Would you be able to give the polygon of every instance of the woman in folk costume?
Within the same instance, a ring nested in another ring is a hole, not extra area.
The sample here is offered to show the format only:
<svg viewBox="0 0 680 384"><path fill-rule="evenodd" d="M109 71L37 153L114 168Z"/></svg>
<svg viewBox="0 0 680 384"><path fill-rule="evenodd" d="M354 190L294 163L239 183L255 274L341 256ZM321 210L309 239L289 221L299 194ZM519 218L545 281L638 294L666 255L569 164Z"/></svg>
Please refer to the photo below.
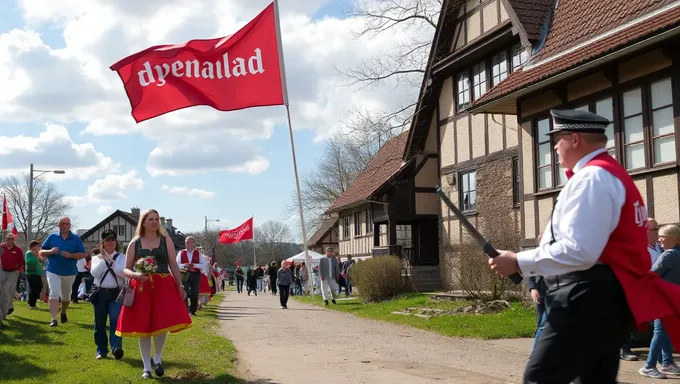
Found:
<svg viewBox="0 0 680 384"><path fill-rule="evenodd" d="M191 325L189 314L183 301L186 296L182 283L180 271L175 258L175 248L165 229L161 226L158 211L149 208L142 214L138 223L135 236L128 246L126 256L125 276L130 279L129 286L134 290L134 299L131 306L123 306L118 321L116 335L124 337L138 337L144 367L142 378L151 378L152 365L157 376L163 376L164 370L161 359L168 332L176 333L185 329ZM135 264L140 258L153 257L158 265L156 271L148 275L135 270ZM156 348L153 363L151 359L151 337Z"/></svg>
<svg viewBox="0 0 680 384"><path fill-rule="evenodd" d="M201 269L200 283L199 292L199 310L202 309L202 304L207 304L211 293L210 281L208 277L210 268L210 262L206 263L206 267ZM199 252L203 254L203 247L198 247Z"/></svg>

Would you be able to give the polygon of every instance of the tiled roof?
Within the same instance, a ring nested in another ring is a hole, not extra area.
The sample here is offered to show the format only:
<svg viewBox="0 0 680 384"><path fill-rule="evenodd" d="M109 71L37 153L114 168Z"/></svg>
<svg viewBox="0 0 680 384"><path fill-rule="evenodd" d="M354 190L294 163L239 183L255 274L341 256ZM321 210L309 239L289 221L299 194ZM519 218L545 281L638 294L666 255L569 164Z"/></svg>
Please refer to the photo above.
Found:
<svg viewBox="0 0 680 384"><path fill-rule="evenodd" d="M540 39L541 31L543 25L553 9L556 0L508 0L512 9L525 32L529 41L534 42Z"/></svg>
<svg viewBox="0 0 680 384"><path fill-rule="evenodd" d="M337 224L338 218L336 217L332 217L330 218L324 219L321 225L317 231L312 235L308 241L308 246L313 246L320 242L335 226Z"/></svg>
<svg viewBox="0 0 680 384"><path fill-rule="evenodd" d="M340 195L327 211L328 213L337 212L341 210L363 202L394 176L402 167L404 163L402 159L406 147L408 136L408 130L398 136L391 139L384 144L362 172L342 195Z"/></svg>
<svg viewBox="0 0 680 384"><path fill-rule="evenodd" d="M540 60L544 59L628 22L652 12L677 0L560 0L554 12L552 24L548 36L534 60Z"/></svg>
<svg viewBox="0 0 680 384"><path fill-rule="evenodd" d="M523 88L587 62L598 58L616 50L630 45L636 42L659 33L671 27L680 25L680 7L676 7L641 23L640 23L574 50L558 58L536 66L522 69L513 73L475 102L473 107L481 106ZM569 4L578 5L582 12L579 0L560 0L560 7L564 10ZM571 26L573 33L582 28L589 29L585 23ZM647 3L651 1L635 0L629 0L632 8L637 9L637 3ZM552 51L556 54L568 48L570 45L560 44L560 51ZM610 29L623 23L618 19L614 19L615 25L608 28ZM597 1L596 7L605 6L606 1ZM553 29L559 31L564 29L558 25ZM596 12L590 7L591 12L600 13L599 8ZM612 2L619 4L622 0L616 0ZM603 28L598 28L598 32L603 32Z"/></svg>

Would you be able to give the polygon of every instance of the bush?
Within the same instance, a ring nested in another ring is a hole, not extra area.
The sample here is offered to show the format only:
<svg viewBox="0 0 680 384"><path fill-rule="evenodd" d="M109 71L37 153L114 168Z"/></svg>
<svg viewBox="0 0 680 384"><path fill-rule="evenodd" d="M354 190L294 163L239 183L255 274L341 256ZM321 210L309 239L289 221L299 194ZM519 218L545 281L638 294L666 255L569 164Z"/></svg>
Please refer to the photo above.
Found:
<svg viewBox="0 0 680 384"><path fill-rule="evenodd" d="M377 256L365 260L352 266L350 273L353 285L357 287L360 297L367 302L384 300L392 298L403 291L404 285L401 274L402 270L402 264L400 259L395 256Z"/></svg>

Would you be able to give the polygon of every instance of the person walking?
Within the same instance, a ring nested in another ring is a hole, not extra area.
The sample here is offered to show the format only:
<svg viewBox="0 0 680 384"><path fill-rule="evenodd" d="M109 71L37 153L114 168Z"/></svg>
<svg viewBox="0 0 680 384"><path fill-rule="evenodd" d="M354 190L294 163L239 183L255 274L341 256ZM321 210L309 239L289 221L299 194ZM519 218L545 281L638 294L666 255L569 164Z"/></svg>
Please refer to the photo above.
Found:
<svg viewBox="0 0 680 384"><path fill-rule="evenodd" d="M67 311L70 303L73 284L78 273L77 262L86 256L86 251L81 239L71 231L71 221L69 217L63 217L58 221L59 232L49 235L43 243L41 247L40 255L48 259L46 273L49 290L49 302L50 312L52 319L50 326L55 328L58 324L56 319L59 312L59 304L61 301L61 314L60 319L62 324L68 322Z"/></svg>
<svg viewBox="0 0 680 384"><path fill-rule="evenodd" d="M321 259L319 263L319 277L321 281L321 290L323 299L326 306L329 306L329 298L331 299L333 304L336 304L335 296L339 288L337 282L340 272L339 264L336 257L334 255L334 249L329 246L326 250L326 257Z"/></svg>
<svg viewBox="0 0 680 384"><path fill-rule="evenodd" d="M34 240L29 243L29 251L26 252L25 257L25 272L29 287L28 300L28 307L33 310L37 309L36 305L43 287L42 278L42 258L39 254L40 246L40 242Z"/></svg>
<svg viewBox="0 0 680 384"><path fill-rule="evenodd" d="M143 366L142 378L150 379L152 366L157 377L162 377L165 371L161 361L168 333L175 333L187 329L192 323L184 301L186 297L179 267L176 260L174 245L164 227L160 225L160 216L155 209L148 209L141 214L135 236L128 246L124 274L130 279L129 286L134 292L132 306L123 306L118 321L116 335L123 337L138 337ZM149 275L136 270L135 264L139 259L152 257L156 262L157 270ZM155 355L151 361L152 337L155 350Z"/></svg>
<svg viewBox="0 0 680 384"><path fill-rule="evenodd" d="M680 347L680 306L676 305L680 287L664 281L651 270L651 262L647 249L647 211L640 193L626 169L607 153L606 127L612 122L593 113L573 110L551 110L553 129L548 133L563 167L567 169L567 181L558 197L538 248L517 253L499 249L499 255L488 260L490 268L499 275L506 277L519 273L526 277L543 276L547 289L547 317L524 372L523 383L569 383L579 378L581 383L616 384L620 360L619 352L634 325L640 325L663 316L675 345Z"/></svg>
<svg viewBox="0 0 680 384"><path fill-rule="evenodd" d="M21 272L25 265L25 256L23 250L15 244L16 236L10 232L6 236L6 242L0 245L3 252L0 258L0 263L4 272L4 278L0 282L2 289L3 295L0 296L0 316L4 319L14 312L14 304L16 288L18 283Z"/></svg>
<svg viewBox="0 0 680 384"><path fill-rule="evenodd" d="M279 292L281 308L283 309L287 309L287 304L289 297L290 287L293 283L293 277L292 272L287 261L281 261L281 268L277 272L276 276L276 280L278 283Z"/></svg>
<svg viewBox="0 0 680 384"><path fill-rule="evenodd" d="M89 300L93 304L94 316L94 340L96 347L96 359L104 359L108 353L108 346L110 345L112 354L117 361L124 357L124 351L122 347L122 338L115 333L121 309L121 304L116 302L121 288L124 284L125 255L121 253L121 247L113 230L106 230L102 233L99 253L92 256L90 272L93 278L93 287ZM106 324L109 319L109 336L107 341Z"/></svg>
<svg viewBox="0 0 680 384"><path fill-rule="evenodd" d="M237 292L239 293L239 294L243 292L243 288L245 277L245 275L240 265L237 265L234 273L236 277Z"/></svg>

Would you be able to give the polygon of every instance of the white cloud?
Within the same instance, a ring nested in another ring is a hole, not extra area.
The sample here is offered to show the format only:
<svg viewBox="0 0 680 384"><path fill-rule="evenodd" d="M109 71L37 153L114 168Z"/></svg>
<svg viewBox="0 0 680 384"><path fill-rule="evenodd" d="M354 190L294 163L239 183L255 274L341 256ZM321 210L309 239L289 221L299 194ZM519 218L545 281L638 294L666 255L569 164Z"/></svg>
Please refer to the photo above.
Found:
<svg viewBox="0 0 680 384"><path fill-rule="evenodd" d="M20 0L19 4L27 24L27 28L0 35L0 82L4 86L0 98L0 121L39 121L47 118L65 124L76 122L84 125L82 135L105 135L137 132L158 144L148 158L147 170L154 175L182 175L196 171L223 170L257 174L269 167L266 158L258 154L258 141L269 139L275 126L286 124L285 108L269 107L219 113L204 106L175 112L136 125L130 114L130 106L119 78L108 66L124 57L155 44L178 43L191 39L216 37L232 34L268 5L271 0L165 0ZM386 86L362 88L346 86L333 67L350 68L364 59L388 52L394 45L411 38L414 32L394 28L390 33L354 39L351 34L362 26L363 21L356 18L311 20L321 6L332 5L332 0L290 0L280 3L285 62L294 129L313 129L321 139L338 130L351 109L356 105L373 109L390 109L396 104L414 100L413 88L398 86L396 80ZM226 146L218 160L213 152L178 151L169 141L177 143L189 136L198 142L207 142ZM58 50L47 46L31 28L44 25L62 28L66 47ZM432 31L424 29L419 33L428 34Z"/></svg>
<svg viewBox="0 0 680 384"><path fill-rule="evenodd" d="M121 200L127 197L124 191L133 190L139 190L143 188L144 184L143 180L137 176L136 171L133 170L125 174L117 175L108 175L101 179L96 180L88 187L86 196L67 196L67 199L74 205L81 205Z"/></svg>
<svg viewBox="0 0 680 384"><path fill-rule="evenodd" d="M102 215L106 215L111 214L114 210L115 209L111 206L107 205L101 205L96 211L97 214Z"/></svg>
<svg viewBox="0 0 680 384"><path fill-rule="evenodd" d="M0 174L4 175L11 174L24 173L28 171L28 164L33 163L37 169L48 170L60 169L65 171L65 174L55 175L46 173L45 177L51 180L78 179L87 179L93 176L119 172L120 165L113 162L111 158L97 151L91 143L75 144L64 126L46 124L44 131L37 136L28 136L22 135L11 137L0 136Z"/></svg>
<svg viewBox="0 0 680 384"><path fill-rule="evenodd" d="M215 197L215 193L213 192L196 188L176 187L171 187L167 185L163 185L162 190L169 192L167 193L182 195L192 197L197 197L201 199L211 199Z"/></svg>

